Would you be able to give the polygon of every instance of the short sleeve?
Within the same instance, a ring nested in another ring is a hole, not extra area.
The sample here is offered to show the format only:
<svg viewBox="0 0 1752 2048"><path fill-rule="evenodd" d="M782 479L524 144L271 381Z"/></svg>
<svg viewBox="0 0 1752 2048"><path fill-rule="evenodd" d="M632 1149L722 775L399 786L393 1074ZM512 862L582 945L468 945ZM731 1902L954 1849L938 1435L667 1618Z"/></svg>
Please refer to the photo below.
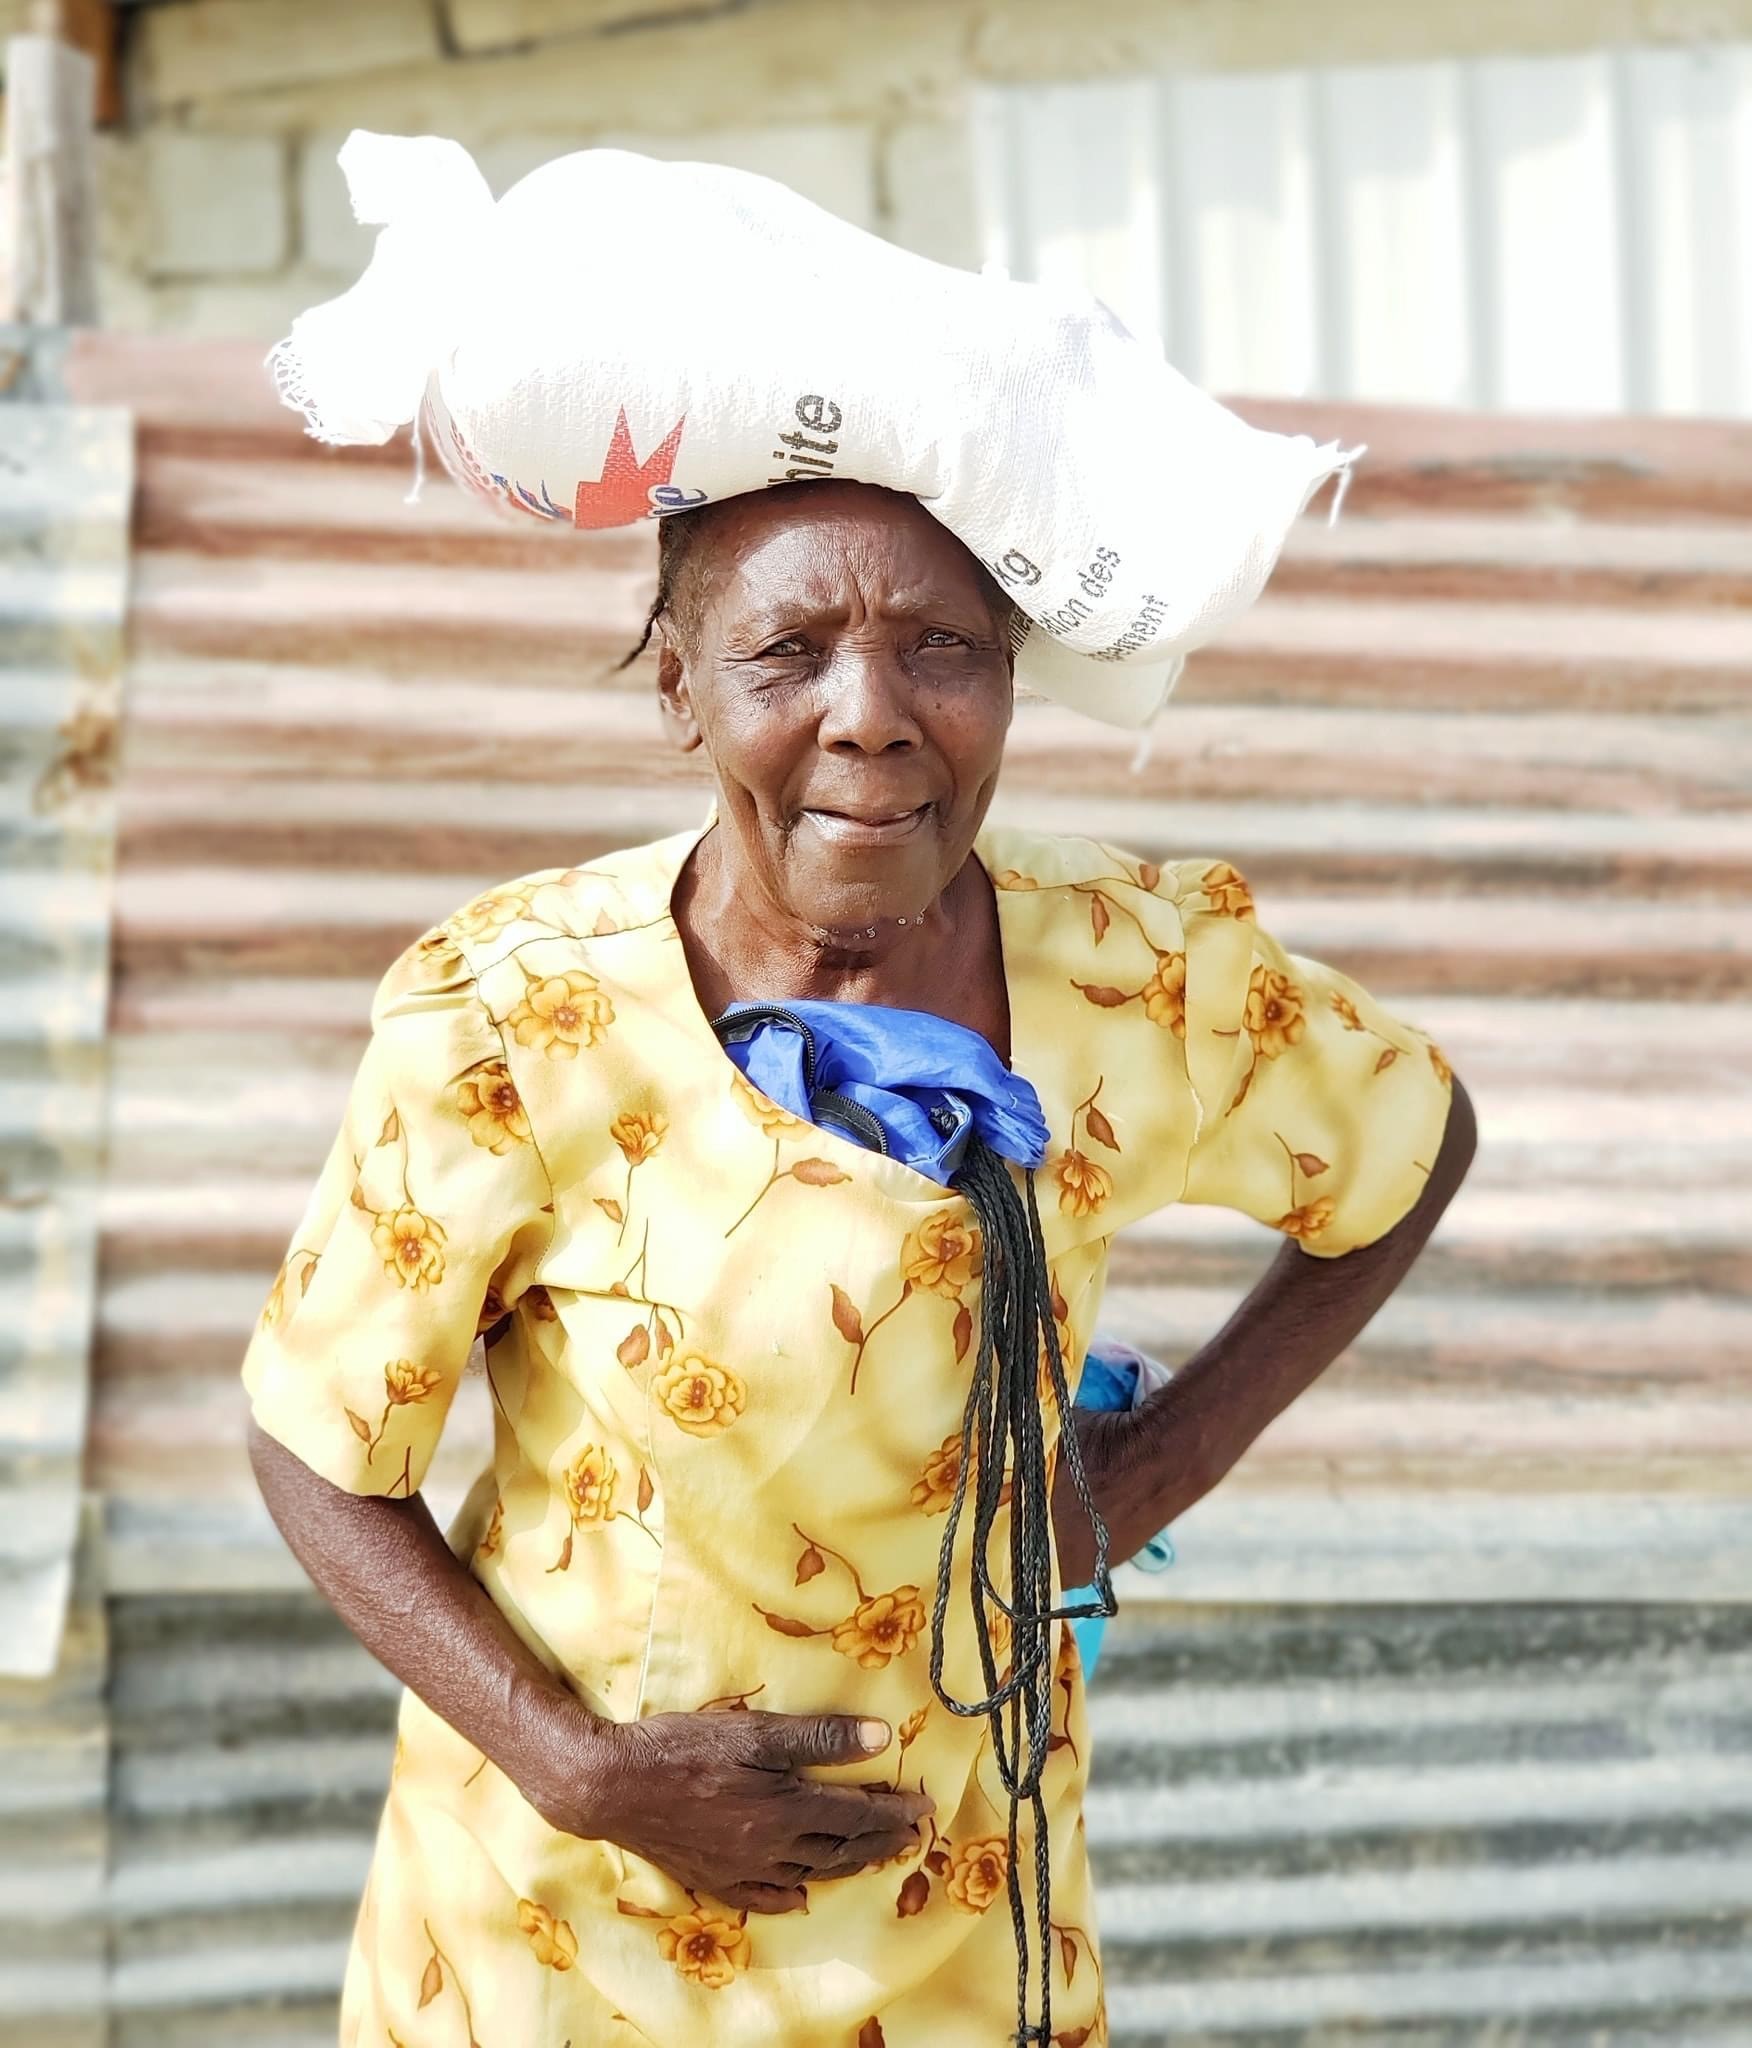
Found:
<svg viewBox="0 0 1752 2048"><path fill-rule="evenodd" d="M1416 1026L1388 1012L1355 981L1327 964L1288 951L1259 924L1246 879L1227 864L1197 863L1183 913L1186 949L1185 1012L1187 1062L1200 1112L1181 1201L1236 1209L1294 1239L1310 1254L1333 1258L1381 1239L1417 1204L1440 1146L1452 1097L1452 1072L1437 1046Z"/></svg>
<svg viewBox="0 0 1752 2048"><path fill-rule="evenodd" d="M499 1035L458 952L422 941L385 976L372 1007L373 1032L353 1083L344 1121L260 1317L241 1372L258 1425L325 1478L351 1493L410 1496L422 1483L478 1330L502 1314L533 1281L552 1223L552 1195Z"/></svg>

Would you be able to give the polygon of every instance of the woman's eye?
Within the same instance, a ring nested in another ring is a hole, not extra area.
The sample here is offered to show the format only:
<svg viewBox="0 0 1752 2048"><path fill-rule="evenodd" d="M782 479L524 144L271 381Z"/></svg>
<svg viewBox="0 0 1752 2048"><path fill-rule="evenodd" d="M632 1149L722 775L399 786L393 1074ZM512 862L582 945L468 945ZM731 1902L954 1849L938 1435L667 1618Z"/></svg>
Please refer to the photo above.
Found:
<svg viewBox="0 0 1752 2048"><path fill-rule="evenodd" d="M761 649L761 658L778 657L794 657L809 652L804 642L796 636L786 636Z"/></svg>
<svg viewBox="0 0 1752 2048"><path fill-rule="evenodd" d="M967 644L963 636L948 629L933 629L925 635L923 644L930 646L954 646Z"/></svg>

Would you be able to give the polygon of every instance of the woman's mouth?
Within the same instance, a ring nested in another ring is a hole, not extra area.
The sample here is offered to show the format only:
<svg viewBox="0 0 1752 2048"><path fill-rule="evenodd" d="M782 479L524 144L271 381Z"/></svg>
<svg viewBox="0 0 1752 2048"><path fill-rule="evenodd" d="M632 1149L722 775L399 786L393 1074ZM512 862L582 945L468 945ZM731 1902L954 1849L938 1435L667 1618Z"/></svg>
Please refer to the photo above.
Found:
<svg viewBox="0 0 1752 2048"><path fill-rule="evenodd" d="M866 847L887 846L903 842L921 830L934 808L929 803L907 810L805 808L799 815L820 837L839 847Z"/></svg>

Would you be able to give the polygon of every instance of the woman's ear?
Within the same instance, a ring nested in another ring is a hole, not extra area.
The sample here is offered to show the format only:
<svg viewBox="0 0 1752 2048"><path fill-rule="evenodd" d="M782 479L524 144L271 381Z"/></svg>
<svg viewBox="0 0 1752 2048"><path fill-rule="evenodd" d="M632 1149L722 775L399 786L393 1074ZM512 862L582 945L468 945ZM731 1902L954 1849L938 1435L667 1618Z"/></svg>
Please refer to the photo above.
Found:
<svg viewBox="0 0 1752 2048"><path fill-rule="evenodd" d="M702 745L702 736L694 709L685 668L679 653L666 633L661 633L658 660L658 691L665 731L673 745L683 753L697 750Z"/></svg>

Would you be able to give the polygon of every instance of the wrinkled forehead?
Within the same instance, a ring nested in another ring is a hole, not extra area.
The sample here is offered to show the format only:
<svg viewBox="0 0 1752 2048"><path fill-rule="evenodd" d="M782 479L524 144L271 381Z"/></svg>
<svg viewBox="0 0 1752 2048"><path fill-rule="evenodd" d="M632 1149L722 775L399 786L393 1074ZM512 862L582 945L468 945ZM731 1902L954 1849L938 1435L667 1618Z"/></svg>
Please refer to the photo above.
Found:
<svg viewBox="0 0 1752 2048"><path fill-rule="evenodd" d="M850 600L894 610L913 610L943 602L980 605L996 622L1008 613L1009 602L972 553L915 499L880 487L835 481L781 486L723 502L699 516L693 533L663 535L670 547L682 541L685 559L673 568L671 606L691 635L711 616L725 622L782 608L832 609Z"/></svg>

